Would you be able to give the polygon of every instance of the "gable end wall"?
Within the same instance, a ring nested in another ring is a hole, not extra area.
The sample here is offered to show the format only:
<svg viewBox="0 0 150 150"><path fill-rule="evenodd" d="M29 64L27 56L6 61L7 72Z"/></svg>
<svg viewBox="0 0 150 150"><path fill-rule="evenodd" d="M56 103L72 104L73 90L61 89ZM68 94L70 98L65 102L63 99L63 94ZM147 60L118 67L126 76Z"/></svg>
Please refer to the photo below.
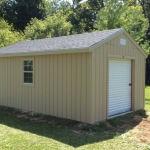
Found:
<svg viewBox="0 0 150 150"><path fill-rule="evenodd" d="M92 51L92 123L103 120L106 120L108 117L108 66L109 58L122 58L131 59L132 61L132 110L135 111L133 110L143 109L144 107L144 103L145 75L145 56L137 48L127 36L123 33L108 41L107 43L106 43L98 47ZM120 44L120 38L126 39L127 44L125 45L127 46L121 45Z"/></svg>

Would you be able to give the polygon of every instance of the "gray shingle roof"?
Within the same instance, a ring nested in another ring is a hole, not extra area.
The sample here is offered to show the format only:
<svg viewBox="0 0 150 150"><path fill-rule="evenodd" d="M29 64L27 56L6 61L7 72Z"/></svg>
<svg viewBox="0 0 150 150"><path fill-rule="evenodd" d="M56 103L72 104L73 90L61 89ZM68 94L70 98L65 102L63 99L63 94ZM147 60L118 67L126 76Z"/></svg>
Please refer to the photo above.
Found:
<svg viewBox="0 0 150 150"><path fill-rule="evenodd" d="M0 55L11 54L23 53L34 52L51 51L73 49L81 49L90 47L106 39L120 31L124 29L120 28L118 29L108 30L96 32L82 34L78 34L74 35L65 36L50 38L41 39L28 41L22 42L17 43L0 49Z"/></svg>

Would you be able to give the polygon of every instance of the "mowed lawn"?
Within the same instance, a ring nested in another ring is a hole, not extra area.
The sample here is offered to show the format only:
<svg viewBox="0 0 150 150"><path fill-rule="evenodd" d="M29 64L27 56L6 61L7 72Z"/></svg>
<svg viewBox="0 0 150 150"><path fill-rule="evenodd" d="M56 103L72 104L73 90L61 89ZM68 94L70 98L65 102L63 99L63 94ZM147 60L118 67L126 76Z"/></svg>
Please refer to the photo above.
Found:
<svg viewBox="0 0 150 150"><path fill-rule="evenodd" d="M147 86L145 89L145 109L150 111L150 86Z"/></svg>
<svg viewBox="0 0 150 150"><path fill-rule="evenodd" d="M129 130L121 131L117 131L109 129L103 124L93 126L89 125L85 125L77 122L50 117L48 122L45 123L44 121L38 122L33 119L26 117L17 117L17 113L20 114L13 109L11 110L6 108L0 107L0 150L50 150L48 149L57 150L61 150L82 149L87 150L85 149L98 150L125 150L129 149L130 150L134 150L138 149L141 150L150 150L150 145L140 144L130 140L128 138L131 134ZM146 104L145 109L150 111L150 87L146 87L145 92L146 90ZM117 125L122 122L129 117L121 117L120 120L115 119L110 121Z"/></svg>

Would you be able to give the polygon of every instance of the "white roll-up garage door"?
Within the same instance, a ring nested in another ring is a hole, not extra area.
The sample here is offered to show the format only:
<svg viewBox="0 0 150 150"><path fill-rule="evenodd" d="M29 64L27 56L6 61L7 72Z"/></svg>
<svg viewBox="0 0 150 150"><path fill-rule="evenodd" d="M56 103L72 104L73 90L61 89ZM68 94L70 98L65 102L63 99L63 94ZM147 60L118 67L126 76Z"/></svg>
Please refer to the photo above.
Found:
<svg viewBox="0 0 150 150"><path fill-rule="evenodd" d="M110 59L109 62L109 90L108 111L109 111L108 115L109 117L120 114L130 111L131 109L131 73L132 68L131 67L131 60L121 60Z"/></svg>

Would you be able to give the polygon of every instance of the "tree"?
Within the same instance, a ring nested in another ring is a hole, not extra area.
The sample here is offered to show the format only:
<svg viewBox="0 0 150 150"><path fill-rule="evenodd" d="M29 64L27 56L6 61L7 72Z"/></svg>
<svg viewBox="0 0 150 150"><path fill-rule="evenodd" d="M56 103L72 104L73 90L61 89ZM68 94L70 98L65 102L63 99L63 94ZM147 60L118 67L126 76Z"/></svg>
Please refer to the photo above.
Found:
<svg viewBox="0 0 150 150"><path fill-rule="evenodd" d="M122 25L120 24L121 22L119 20L120 14L121 14L125 11L127 7L123 6L122 2L110 1L106 3L106 6L99 11L96 17L96 20L94 25L96 29L97 28L99 30L104 30L109 29L118 28Z"/></svg>
<svg viewBox="0 0 150 150"><path fill-rule="evenodd" d="M123 27L131 34L134 39L140 43L145 39L145 33L148 27L148 19L146 19L142 13L142 7L138 5L136 6L131 6L127 8L125 12L120 15L120 20L122 28ZM143 37L144 39L140 38Z"/></svg>
<svg viewBox="0 0 150 150"><path fill-rule="evenodd" d="M45 10L47 18L49 16L51 16L55 14L60 10L63 10L65 13L66 11L71 5L68 1L62 0L48 0L50 1L45 0L45 2L44 2L46 7L45 8L46 12Z"/></svg>
<svg viewBox="0 0 150 150"><path fill-rule="evenodd" d="M43 1L41 0L27 0L29 1L23 0L3 0L1 4L0 5L0 16L6 20L7 20L9 24L13 24L14 28L17 30L24 30L25 27L30 20L35 17L39 19L44 19L45 17L45 6Z"/></svg>
<svg viewBox="0 0 150 150"><path fill-rule="evenodd" d="M13 28L13 26L8 24L4 19L0 19L0 47L4 47L11 44L15 43L19 41L23 41L24 39L24 38L23 34L20 33L15 31Z"/></svg>
<svg viewBox="0 0 150 150"><path fill-rule="evenodd" d="M140 4L142 7L144 16L147 18L148 18L149 22L149 27L150 25L150 0L138 0Z"/></svg>
<svg viewBox="0 0 150 150"><path fill-rule="evenodd" d="M90 32L95 30L94 25L93 27L96 17L96 11L92 10L91 6L86 2L81 2L83 3L80 3L75 6L73 6L71 7L69 12L68 13L68 18L67 20L73 25L71 30L71 34L79 33Z"/></svg>
<svg viewBox="0 0 150 150"><path fill-rule="evenodd" d="M148 19L144 17L143 13L142 12L142 7L139 5L133 6L125 5L125 4L120 2L114 3L114 1L113 0L110 4L110 2L102 9L101 9L97 15L97 19L95 23L95 27L99 30L109 29L118 28L125 28L130 34L142 47L146 52L147 50L147 43L145 34L148 27Z"/></svg>
<svg viewBox="0 0 150 150"><path fill-rule="evenodd" d="M97 13L101 8L103 8L105 6L105 2L109 1L107 0L88 0L87 2L91 8L91 10L94 10L92 11Z"/></svg>
<svg viewBox="0 0 150 150"><path fill-rule="evenodd" d="M63 16L62 13L64 12L60 11L58 13L52 16L47 17L45 20L38 20L37 18L31 19L30 23L28 25L25 29L24 31L25 35L26 38L29 39L33 40L34 39L38 39L50 37L54 37L66 35L69 35L70 31L72 25L68 22L66 20L66 16Z"/></svg>

